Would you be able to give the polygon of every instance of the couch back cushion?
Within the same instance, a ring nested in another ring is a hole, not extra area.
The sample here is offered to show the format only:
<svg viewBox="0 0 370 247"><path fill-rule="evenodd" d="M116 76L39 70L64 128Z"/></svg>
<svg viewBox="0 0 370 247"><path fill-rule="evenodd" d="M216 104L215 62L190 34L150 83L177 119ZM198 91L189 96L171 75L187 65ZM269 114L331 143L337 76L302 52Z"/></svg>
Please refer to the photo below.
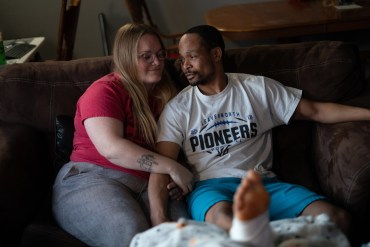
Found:
<svg viewBox="0 0 370 247"><path fill-rule="evenodd" d="M0 121L16 124L24 124L32 127L38 130L44 135L43 139L47 142L49 150L44 155L49 157L52 163L56 163L57 157L55 153L55 119L57 115L65 115L74 116L77 100L91 83L105 74L111 71L111 61L110 57L103 57L99 58L91 58L68 61L54 61L31 63L9 65L0 71ZM54 170L57 170L57 166L53 166Z"/></svg>
<svg viewBox="0 0 370 247"><path fill-rule="evenodd" d="M304 93L304 97L319 101L343 102L360 94L366 85L364 78L364 73L360 63L359 53L357 46L337 41L322 41L318 42L309 42L296 44L266 45L254 46L244 49L234 49L227 52L225 68L226 71L247 73L266 76L274 79L284 84L284 85L302 89Z"/></svg>
<svg viewBox="0 0 370 247"><path fill-rule="evenodd" d="M55 116L60 114L74 116L76 102L80 96L92 82L99 78L111 70L111 59L108 57L92 58L69 61L54 61L34 63L18 64L7 66L0 74L0 119L8 122L23 123L44 131L54 131Z"/></svg>

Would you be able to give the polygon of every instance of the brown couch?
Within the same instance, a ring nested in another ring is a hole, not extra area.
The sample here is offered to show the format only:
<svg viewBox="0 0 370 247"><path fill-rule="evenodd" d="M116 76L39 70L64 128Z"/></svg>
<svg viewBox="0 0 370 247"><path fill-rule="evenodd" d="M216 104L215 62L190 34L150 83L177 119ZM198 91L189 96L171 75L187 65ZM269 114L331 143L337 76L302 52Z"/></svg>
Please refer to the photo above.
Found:
<svg viewBox="0 0 370 247"><path fill-rule="evenodd" d="M53 220L50 208L51 187L56 173L61 165L68 160L73 129L70 119L61 117L56 123L57 116L74 116L76 100L91 83L111 70L111 57L106 57L82 59L64 62L56 61L10 65L0 70L0 210L0 246L85 246L59 228ZM348 209L356 219L356 229L358 242L368 242L370 234L366 230L370 217L370 122L353 122L338 124L318 124L310 122L293 122L288 126L284 126L274 129L274 169L281 179L292 182L302 184L326 196L336 204ZM304 97L321 101L333 101L370 108L370 95L365 78L364 67L356 46L339 42L324 41L283 45L264 45L226 51L226 71L264 75L273 78L287 85L303 89ZM168 61L167 68L181 89L186 83L175 63Z"/></svg>

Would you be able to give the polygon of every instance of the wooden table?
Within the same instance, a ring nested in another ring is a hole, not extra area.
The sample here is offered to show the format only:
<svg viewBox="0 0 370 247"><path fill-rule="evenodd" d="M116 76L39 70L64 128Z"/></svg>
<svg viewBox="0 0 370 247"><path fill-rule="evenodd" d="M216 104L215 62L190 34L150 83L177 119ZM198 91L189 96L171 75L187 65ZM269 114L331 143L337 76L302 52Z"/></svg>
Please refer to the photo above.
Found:
<svg viewBox="0 0 370 247"><path fill-rule="evenodd" d="M323 6L322 1L309 0L303 1L287 1L261 2L244 4L228 5L209 10L205 15L206 23L215 27L220 30L225 38L232 40L274 39L294 37L300 37L308 35L312 35L366 29L370 29L370 0L354 1L363 8L339 10L333 6Z"/></svg>

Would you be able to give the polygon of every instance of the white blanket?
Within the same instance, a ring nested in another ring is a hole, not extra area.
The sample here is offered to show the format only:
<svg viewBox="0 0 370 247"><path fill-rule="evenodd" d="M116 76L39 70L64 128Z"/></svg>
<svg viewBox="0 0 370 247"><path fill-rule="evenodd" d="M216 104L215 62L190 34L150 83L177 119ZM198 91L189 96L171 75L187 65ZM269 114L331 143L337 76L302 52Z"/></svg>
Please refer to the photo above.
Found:
<svg viewBox="0 0 370 247"><path fill-rule="evenodd" d="M130 247L180 247L184 246L199 247L214 247L253 246L249 244L231 241L228 236L227 232L216 226L205 222L198 222L191 220L181 219L177 222L161 224L135 236L131 243ZM274 246L284 247L291 246L298 246L303 247L307 246L314 247L329 247L333 246L344 247L351 247L345 236L334 223L332 223L326 215L323 214L316 217L308 216L303 216L295 218L276 221L270 223L274 233Z"/></svg>

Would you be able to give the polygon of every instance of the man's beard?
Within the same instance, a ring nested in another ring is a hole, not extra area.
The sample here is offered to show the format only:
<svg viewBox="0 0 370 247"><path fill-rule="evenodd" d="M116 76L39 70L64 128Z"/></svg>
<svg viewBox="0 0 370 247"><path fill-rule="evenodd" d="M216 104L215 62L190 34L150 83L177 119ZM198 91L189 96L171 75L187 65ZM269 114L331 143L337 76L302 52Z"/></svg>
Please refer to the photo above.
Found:
<svg viewBox="0 0 370 247"><path fill-rule="evenodd" d="M205 81L204 79L201 79L191 82L188 83L192 86L197 86L201 84Z"/></svg>
<svg viewBox="0 0 370 247"><path fill-rule="evenodd" d="M207 81L207 77L205 77L199 76L199 75L198 73L198 77L195 81L188 81L191 86L197 86L203 84L205 84Z"/></svg>
<svg viewBox="0 0 370 247"><path fill-rule="evenodd" d="M196 86L209 83L207 82L213 79L215 72L214 70L208 74L199 74L198 72L194 72L192 73L197 75L197 77L195 81L188 81L191 86Z"/></svg>

